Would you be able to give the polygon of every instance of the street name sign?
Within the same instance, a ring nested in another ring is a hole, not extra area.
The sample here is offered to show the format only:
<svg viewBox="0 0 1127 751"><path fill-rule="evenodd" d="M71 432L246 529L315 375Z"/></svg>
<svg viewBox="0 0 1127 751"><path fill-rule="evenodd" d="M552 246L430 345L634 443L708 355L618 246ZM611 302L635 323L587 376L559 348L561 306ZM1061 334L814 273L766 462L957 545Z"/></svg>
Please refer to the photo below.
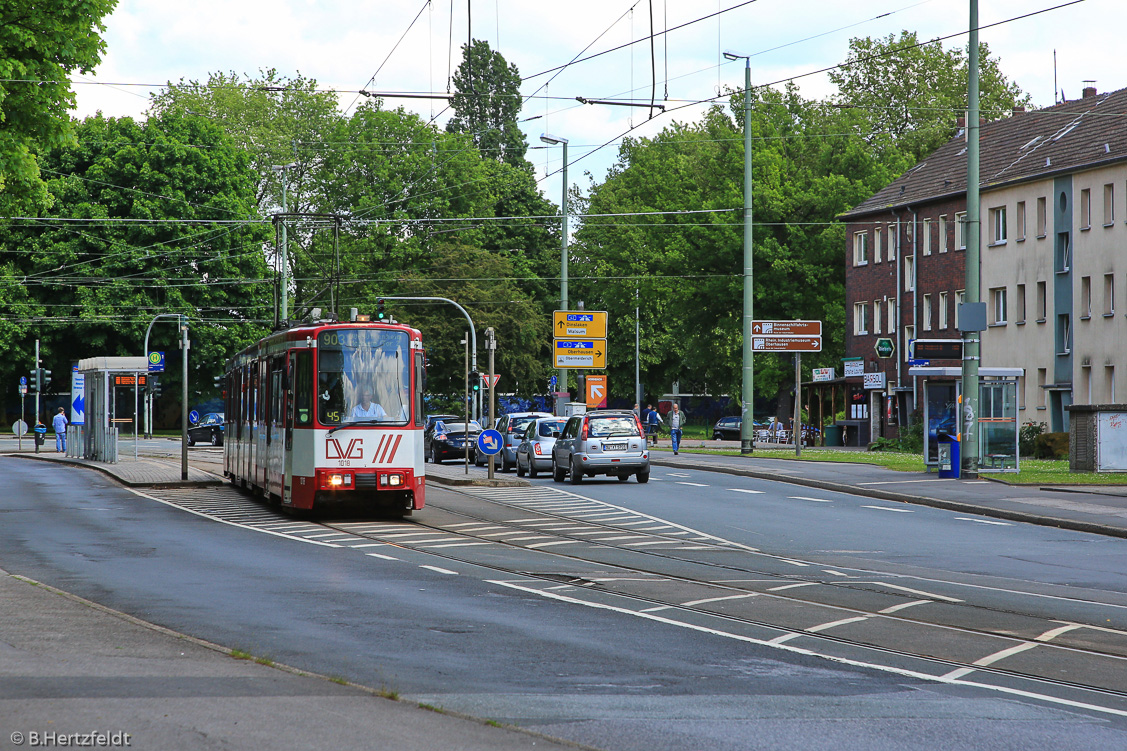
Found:
<svg viewBox="0 0 1127 751"><path fill-rule="evenodd" d="M783 320L777 321L755 320L752 324L751 332L753 336L760 335L813 337L821 337L822 331L822 322L815 320Z"/></svg>
<svg viewBox="0 0 1127 751"><path fill-rule="evenodd" d="M587 368L602 369L606 368L606 339L563 339L555 338L553 344L553 367L557 369L578 368Z"/></svg>
<svg viewBox="0 0 1127 751"><path fill-rule="evenodd" d="M752 336L752 352L821 352L821 337L817 336Z"/></svg>
<svg viewBox="0 0 1127 751"><path fill-rule="evenodd" d="M560 338L604 339L607 335L607 329L608 313L604 311L577 311L555 310L553 316L553 337Z"/></svg>

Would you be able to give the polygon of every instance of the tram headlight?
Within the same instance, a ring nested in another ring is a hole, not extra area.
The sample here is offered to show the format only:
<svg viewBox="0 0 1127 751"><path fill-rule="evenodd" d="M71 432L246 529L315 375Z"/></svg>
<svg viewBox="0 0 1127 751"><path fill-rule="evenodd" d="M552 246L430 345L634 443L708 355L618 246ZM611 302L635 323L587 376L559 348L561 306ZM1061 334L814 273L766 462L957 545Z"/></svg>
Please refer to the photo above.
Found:
<svg viewBox="0 0 1127 751"><path fill-rule="evenodd" d="M379 478L379 483L380 487L402 487L404 484L404 477L400 474L381 474Z"/></svg>

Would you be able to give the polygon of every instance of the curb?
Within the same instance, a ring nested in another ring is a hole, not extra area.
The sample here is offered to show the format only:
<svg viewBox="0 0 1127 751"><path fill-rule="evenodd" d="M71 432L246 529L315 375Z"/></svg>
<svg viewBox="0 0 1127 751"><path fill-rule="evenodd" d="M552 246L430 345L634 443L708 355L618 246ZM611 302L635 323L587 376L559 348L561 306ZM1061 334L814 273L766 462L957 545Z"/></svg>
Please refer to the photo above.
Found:
<svg viewBox="0 0 1127 751"><path fill-rule="evenodd" d="M907 504L919 505L1013 521L1120 538L1127 538L1127 529L1100 524L1045 516L1024 512L1001 509L891 491L866 488L862 489L852 485L792 476L783 476L773 473L757 470L718 466L702 466L698 464L663 460L654 461L651 454L651 464L681 469L703 470L732 475L779 482Z"/></svg>

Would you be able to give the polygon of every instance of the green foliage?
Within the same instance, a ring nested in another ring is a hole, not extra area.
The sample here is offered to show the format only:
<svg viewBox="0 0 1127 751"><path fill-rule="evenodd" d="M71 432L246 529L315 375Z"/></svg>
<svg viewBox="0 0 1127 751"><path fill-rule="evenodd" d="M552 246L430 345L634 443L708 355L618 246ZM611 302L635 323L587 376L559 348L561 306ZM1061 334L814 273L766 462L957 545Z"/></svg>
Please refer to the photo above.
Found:
<svg viewBox="0 0 1127 751"><path fill-rule="evenodd" d="M520 91L521 78L516 65L507 62L500 53L492 50L486 41L473 39L472 44L462 45L463 59L452 78L456 89L450 103L456 113L446 127L450 133L468 133L485 158L501 161L513 166L523 166L527 146L517 121L522 102Z"/></svg>
<svg viewBox="0 0 1127 751"><path fill-rule="evenodd" d="M1046 423L1030 421L1022 425L1019 431L1019 451L1021 456L1033 456L1035 451L1035 441L1037 437L1046 432L1048 427Z"/></svg>
<svg viewBox="0 0 1127 751"><path fill-rule="evenodd" d="M902 31L898 39L893 35L879 39L869 37L852 39L846 63L827 74L838 89L836 104L852 108L859 115L856 132L876 149L898 151L907 155L911 164L918 162L956 134L956 118L966 112L968 57L965 48L944 49L939 42L921 44L915 32ZM999 59L991 57L987 44L979 43L980 115L989 121L1008 116L1015 105L1028 105L1032 99L1001 73Z"/></svg>
<svg viewBox="0 0 1127 751"><path fill-rule="evenodd" d="M0 0L0 213L11 215L24 211L33 213L50 205L46 187L40 176L36 153L72 142L70 118L67 111L76 105L69 81L73 72L88 73L99 63L105 45L100 35L105 29L101 20L114 9L117 0L51 0L42 3L25 0Z"/></svg>
<svg viewBox="0 0 1127 751"><path fill-rule="evenodd" d="M75 126L79 145L52 150L43 156L42 166L54 207L50 217L86 222L13 222L0 238L0 300L9 303L0 324L0 342L11 342L10 357L0 368L6 378L32 359L33 334L43 340L44 366L65 374L79 357L140 355L147 326L158 313L183 313L191 320L193 382L212 394L211 376L220 371L225 359L263 331L260 322L268 316L270 295L262 245L270 231L261 224L221 224L213 221L254 218L253 177L247 170L247 158L208 121L172 113L140 125L129 118L91 117ZM153 328L153 349L174 348L174 325ZM168 370L165 391L179 391L179 368ZM69 389L69 383L56 382L55 388Z"/></svg>
<svg viewBox="0 0 1127 751"><path fill-rule="evenodd" d="M1041 433L1034 438L1034 457L1038 459L1067 459L1069 455L1069 434L1064 432L1055 433Z"/></svg>

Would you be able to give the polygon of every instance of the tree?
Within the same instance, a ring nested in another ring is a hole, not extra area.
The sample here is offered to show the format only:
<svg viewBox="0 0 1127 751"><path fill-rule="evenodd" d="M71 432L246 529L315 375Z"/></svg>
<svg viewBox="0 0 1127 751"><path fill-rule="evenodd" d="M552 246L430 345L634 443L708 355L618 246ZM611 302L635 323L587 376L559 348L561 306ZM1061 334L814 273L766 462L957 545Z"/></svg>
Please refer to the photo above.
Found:
<svg viewBox="0 0 1127 751"><path fill-rule="evenodd" d="M517 66L507 63L500 53L492 50L485 40L473 40L472 44L462 45L463 60L452 77L456 90L451 99L451 105L457 114L446 124L448 132L469 134L484 156L515 166L523 166L527 145L517 123L517 117L522 105L522 98L519 91L521 80Z"/></svg>
<svg viewBox="0 0 1127 751"><path fill-rule="evenodd" d="M8 215L45 206L48 199L45 186L39 174L36 153L70 143L71 119L67 111L76 105L68 80L73 72L88 73L99 63L104 47L102 19L115 7L117 0L47 0L41 3L22 0L0 0L0 210Z"/></svg>
<svg viewBox="0 0 1127 751"><path fill-rule="evenodd" d="M679 380L682 392L739 394L742 377L742 274L743 138L732 117L716 106L697 124L674 124L652 139L627 140L604 184L593 186L572 254L574 287L590 309L607 309L611 314L610 338L612 390L629 393L633 377L633 358L620 354L633 351L635 306L639 308L643 381L662 389ZM844 351L844 268L841 258L844 235L834 216L871 194L898 173L905 163L884 164L862 140L850 135L857 113L803 100L792 85L785 90L753 90L754 286L756 318L824 320L823 352L803 359L808 367L833 363ZM756 355L756 394L771 399L794 379L788 357ZM734 94L730 106L743 120L742 94Z"/></svg>
<svg viewBox="0 0 1127 751"><path fill-rule="evenodd" d="M829 77L839 90L833 101L841 106L856 108L862 115L859 133L874 143L897 148L908 154L912 164L919 161L955 135L957 118L965 114L967 105L968 55L963 48L944 49L939 42L921 44L915 32L902 31L898 40L893 35L880 39L869 37L851 39L848 59L837 69L830 71ZM987 44L979 43L981 116L989 121L1009 116L1015 106L1028 106L1032 98L1002 74L999 59L991 56Z"/></svg>
<svg viewBox="0 0 1127 751"><path fill-rule="evenodd" d="M91 117L76 125L78 145L50 150L42 162L54 208L49 217L11 226L0 241L0 300L10 301L32 318L36 335L43 340L44 359L58 373L67 372L72 361L90 355L139 355L147 325L157 313L183 313L192 320L192 365L201 375L193 381L208 385L230 355L262 333L270 315L270 275L263 258L269 228L258 219L254 205L254 177L248 169L248 157L205 119L169 113L140 124L129 118ZM31 360L26 339L0 372ZM9 322L0 322L0 341L6 341ZM14 330L26 332L31 322L15 322ZM179 374L169 370L169 382L178 382Z"/></svg>

